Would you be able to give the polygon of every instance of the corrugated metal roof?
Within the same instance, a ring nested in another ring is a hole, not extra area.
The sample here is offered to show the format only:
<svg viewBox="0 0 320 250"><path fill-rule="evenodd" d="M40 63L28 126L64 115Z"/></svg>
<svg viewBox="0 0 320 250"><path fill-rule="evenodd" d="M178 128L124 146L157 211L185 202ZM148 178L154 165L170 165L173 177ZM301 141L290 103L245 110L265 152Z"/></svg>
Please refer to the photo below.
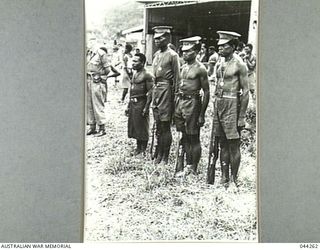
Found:
<svg viewBox="0 0 320 250"><path fill-rule="evenodd" d="M143 25L138 25L140 26L137 26L124 30L121 32L123 35L136 32L142 31L144 27Z"/></svg>
<svg viewBox="0 0 320 250"><path fill-rule="evenodd" d="M145 0L136 0L138 1L136 2L143 3L145 8L155 8L172 7L179 6L190 5L199 3L212 2L219 2L238 1L252 1L250 0L193 0L177 1L179 0L171 1L155 1L149 0L151 1Z"/></svg>

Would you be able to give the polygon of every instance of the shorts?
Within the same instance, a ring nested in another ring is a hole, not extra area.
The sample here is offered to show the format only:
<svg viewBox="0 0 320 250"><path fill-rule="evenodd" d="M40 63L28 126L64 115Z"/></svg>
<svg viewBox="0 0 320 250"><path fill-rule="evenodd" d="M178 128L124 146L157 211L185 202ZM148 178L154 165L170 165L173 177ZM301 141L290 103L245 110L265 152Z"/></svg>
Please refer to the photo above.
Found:
<svg viewBox="0 0 320 250"><path fill-rule="evenodd" d="M240 135L238 129L238 99L228 98L216 98L215 102L214 103L213 126L215 136L224 136L228 139L239 139Z"/></svg>
<svg viewBox="0 0 320 250"><path fill-rule="evenodd" d="M172 117L173 109L173 99L172 88L170 84L170 83L163 82L159 82L158 84L154 86L153 93L153 97L152 104L154 119L157 121L171 121Z"/></svg>
<svg viewBox="0 0 320 250"><path fill-rule="evenodd" d="M186 134L191 135L199 134L200 132L200 127L198 123L198 121L201 109L201 102L200 97L184 98L178 97L176 102L175 104L175 108L174 121L176 125L177 131L185 132Z"/></svg>

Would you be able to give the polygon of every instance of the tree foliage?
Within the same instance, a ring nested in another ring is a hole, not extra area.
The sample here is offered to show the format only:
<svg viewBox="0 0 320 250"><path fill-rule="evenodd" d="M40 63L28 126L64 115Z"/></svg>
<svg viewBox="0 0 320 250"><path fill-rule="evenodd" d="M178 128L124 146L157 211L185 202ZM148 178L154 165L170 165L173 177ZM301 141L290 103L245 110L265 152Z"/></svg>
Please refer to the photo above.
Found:
<svg viewBox="0 0 320 250"><path fill-rule="evenodd" d="M106 40L111 40L116 39L120 35L122 30L128 29L133 27L138 26L143 24L143 5L134 1L127 1L119 6L112 8L111 11L106 14L104 21L102 33L103 33Z"/></svg>

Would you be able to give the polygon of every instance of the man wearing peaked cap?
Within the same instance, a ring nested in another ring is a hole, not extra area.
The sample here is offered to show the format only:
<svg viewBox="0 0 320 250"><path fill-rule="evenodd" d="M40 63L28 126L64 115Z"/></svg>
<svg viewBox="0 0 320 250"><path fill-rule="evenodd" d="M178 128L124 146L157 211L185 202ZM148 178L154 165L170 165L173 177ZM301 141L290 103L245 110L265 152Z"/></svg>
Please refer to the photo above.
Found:
<svg viewBox="0 0 320 250"><path fill-rule="evenodd" d="M170 42L171 26L157 26L153 28L154 32L154 40L155 44L158 49L154 56L153 64L152 65L155 78L155 84L152 95L152 105L154 118L156 126L157 146L154 157L156 157L155 163L160 163L161 161L167 164L169 156L170 149L172 142L171 125L172 117L174 110L174 93L176 85L179 81L180 77L180 67L178 54L167 45Z"/></svg>
<svg viewBox="0 0 320 250"><path fill-rule="evenodd" d="M196 45L200 46L201 49L201 42L200 44L201 37L199 36L192 36L194 37L185 38L180 40L181 43L182 41L182 49L183 51L188 50L192 48Z"/></svg>
<svg viewBox="0 0 320 250"><path fill-rule="evenodd" d="M240 162L240 131L244 128L246 112L249 98L248 93L248 82L247 69L241 58L235 55L234 52L240 34L228 31L218 31L219 37L218 46L220 56L225 58L217 63L216 71L217 87L216 85L215 95L213 121L213 137L210 145L210 154L213 154L216 161L217 158L219 146L220 146L220 161L222 176L221 183L226 185L229 181L229 165L231 168L231 181L238 185L237 179ZM207 182L213 185L214 177L213 175L215 166L215 161L208 168Z"/></svg>
<svg viewBox="0 0 320 250"><path fill-rule="evenodd" d="M182 137L180 141L176 166L176 174L180 175L184 169L184 154L186 154L187 169L190 169L195 175L197 172L197 168L201 155L200 132L200 128L204 125L205 119L205 111L206 111L209 99L209 87L207 73L205 66L200 62L196 58L201 48L200 38L202 37L196 36L180 40L182 43L183 59L187 62L182 67L181 76L181 80L178 86L176 94L174 119L177 130L182 133ZM201 89L203 92L203 97L201 97L200 93Z"/></svg>
<svg viewBox="0 0 320 250"><path fill-rule="evenodd" d="M241 38L241 35L235 32L225 31L217 31L217 32L219 35L219 39L217 45L222 45L231 41L239 38L240 36Z"/></svg>
<svg viewBox="0 0 320 250"><path fill-rule="evenodd" d="M106 124L105 103L104 103L106 96L107 79L110 77L115 77L121 74L109 64L108 59L107 51L105 47L100 45L94 45L89 43L91 46L90 50L91 52L87 59L87 122L89 125L89 130L87 131L87 135L92 135L94 134L98 137L106 135L105 124ZM99 126L99 131L96 130L97 125ZM113 74L109 75L110 71L114 72Z"/></svg>
<svg viewBox="0 0 320 250"><path fill-rule="evenodd" d="M172 26L156 26L152 28L154 32L154 39L158 38L164 35L165 34L171 34L171 32Z"/></svg>

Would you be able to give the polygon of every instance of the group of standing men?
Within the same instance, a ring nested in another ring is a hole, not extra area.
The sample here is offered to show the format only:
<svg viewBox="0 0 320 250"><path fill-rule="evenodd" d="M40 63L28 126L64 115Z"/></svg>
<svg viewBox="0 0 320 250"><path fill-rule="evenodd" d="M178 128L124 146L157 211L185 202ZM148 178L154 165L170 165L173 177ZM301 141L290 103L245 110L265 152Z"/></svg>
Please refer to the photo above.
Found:
<svg viewBox="0 0 320 250"><path fill-rule="evenodd" d="M153 129L156 139L154 154L155 163L168 163L169 155L172 142L171 126L173 122L182 136L179 142L176 166L176 175L182 174L185 167L195 174L197 173L197 167L201 156L200 129L205 124L205 114L209 101L210 94L207 68L196 58L201 48L201 37L193 37L180 40L182 44L183 59L186 63L180 68L179 57L177 53L168 46L172 27L168 26L158 26L153 28L155 45L158 49L154 56L152 67L153 73L148 72L145 68L146 57L140 53L134 54L132 66L135 71L131 79L130 94L130 100L126 112L128 116L128 137L137 139L137 147L134 154L140 154L146 150L149 137L149 110L151 106L154 119L154 125ZM240 133L245 124L245 117L249 99L248 76L247 67L242 59L234 53L240 35L234 32L218 31L219 38L218 44L220 57L225 59L216 61L215 70L216 86L214 92L214 112L210 152L213 156L214 162L209 165L207 182L213 185L215 163L220 147L220 162L222 173L221 183L228 183L230 180L236 184L240 162ZM229 170L231 166L231 178L229 178ZM186 159L186 167L183 160Z"/></svg>

